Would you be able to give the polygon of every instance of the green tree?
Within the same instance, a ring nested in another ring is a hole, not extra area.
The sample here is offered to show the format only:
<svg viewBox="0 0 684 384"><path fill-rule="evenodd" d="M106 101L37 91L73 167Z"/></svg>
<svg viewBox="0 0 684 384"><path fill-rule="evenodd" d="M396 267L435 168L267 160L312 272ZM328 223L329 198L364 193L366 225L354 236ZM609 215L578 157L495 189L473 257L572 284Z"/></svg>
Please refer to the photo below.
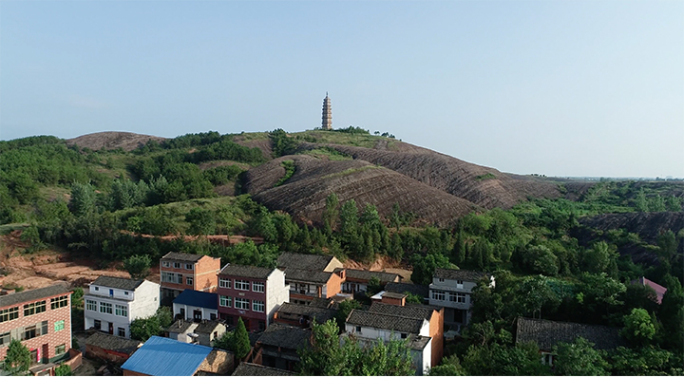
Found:
<svg viewBox="0 0 684 384"><path fill-rule="evenodd" d="M55 376L73 376L73 374L70 366L64 364L60 364L59 366L55 368Z"/></svg>
<svg viewBox="0 0 684 384"><path fill-rule="evenodd" d="M556 356L554 363L554 370L557 375L568 376L605 376L609 374L608 370L609 366L598 351L593 348L593 344L583 338L579 337L572 343L560 343L554 348L553 352Z"/></svg>
<svg viewBox="0 0 684 384"><path fill-rule="evenodd" d="M222 336L215 339L214 340L212 344L213 347L216 348L232 351L233 345L233 340L234 332L225 332Z"/></svg>
<svg viewBox="0 0 684 384"><path fill-rule="evenodd" d="M325 209L323 213L323 217L324 227L327 235L330 236L336 228L340 213L339 212L339 201L337 195L333 193L328 195L326 199Z"/></svg>
<svg viewBox="0 0 684 384"><path fill-rule="evenodd" d="M31 364L31 357L30 352L27 347L22 344L19 340L12 339L6 351L5 364L5 370L10 372L11 375L17 376L26 374Z"/></svg>
<svg viewBox="0 0 684 384"><path fill-rule="evenodd" d="M451 355L442 359L440 365L431 368L429 372L429 376L465 376L466 374L464 370L461 366L459 358L455 355Z"/></svg>
<svg viewBox="0 0 684 384"><path fill-rule="evenodd" d="M216 228L216 220L214 212L209 210L205 210L200 208L192 208L185 216L185 221L191 224L187 232L192 235L205 236L215 233Z"/></svg>
<svg viewBox="0 0 684 384"><path fill-rule="evenodd" d="M651 319L651 317L646 310L639 308L634 308L629 315L624 316L624 327L620 335L636 346L644 346L650 343L656 333L656 329L654 324Z"/></svg>
<svg viewBox="0 0 684 384"><path fill-rule="evenodd" d="M446 257L440 254L429 254L424 257L416 253L411 259L411 263L413 266L413 271L410 280L417 284L428 285L432 281L434 273L437 268L455 268Z"/></svg>
<svg viewBox="0 0 684 384"><path fill-rule="evenodd" d="M139 318L132 321L130 326L130 330L131 338L136 340L145 341L149 339L150 337L159 335L163 330L160 323L159 318L155 315L145 318Z"/></svg>
<svg viewBox="0 0 684 384"><path fill-rule="evenodd" d="M349 200L343 204L340 210L340 230L343 241L347 243L351 243L355 241L357 236L358 226L358 210L356 204L354 200Z"/></svg>
<svg viewBox="0 0 684 384"><path fill-rule="evenodd" d="M370 296L374 295L382 290L383 287L379 278L375 276L373 276L369 281L367 287L367 295Z"/></svg>
<svg viewBox="0 0 684 384"><path fill-rule="evenodd" d="M347 318L353 309L361 308L361 302L354 300L346 300L339 303L338 310L335 316L336 321L339 329L344 329Z"/></svg>
<svg viewBox="0 0 684 384"><path fill-rule="evenodd" d="M123 264L124 269L130 274L131 278L136 279L143 279L149 275L151 264L151 260L149 255L133 255L125 260Z"/></svg>
<svg viewBox="0 0 684 384"><path fill-rule="evenodd" d="M667 199L667 209L668 211L677 212L681 212L682 210L682 199L679 197L672 195L670 195Z"/></svg>
<svg viewBox="0 0 684 384"><path fill-rule="evenodd" d="M72 184L71 193L71 199L70 206L72 213L77 216L83 216L95 212L96 198L95 190L92 185L75 182Z"/></svg>
<svg viewBox="0 0 684 384"><path fill-rule="evenodd" d="M234 332L232 344L232 351L234 352L237 359L242 359L248 355L251 349L248 332L247 331L242 318L239 318L236 328Z"/></svg>

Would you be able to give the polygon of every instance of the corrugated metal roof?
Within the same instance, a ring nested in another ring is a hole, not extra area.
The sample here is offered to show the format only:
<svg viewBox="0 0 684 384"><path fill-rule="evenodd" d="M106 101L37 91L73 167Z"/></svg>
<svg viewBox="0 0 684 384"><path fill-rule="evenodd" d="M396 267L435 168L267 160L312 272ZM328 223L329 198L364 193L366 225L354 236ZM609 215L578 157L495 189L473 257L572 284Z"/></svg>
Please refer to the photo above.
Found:
<svg viewBox="0 0 684 384"><path fill-rule="evenodd" d="M128 359L122 366L123 369L153 376L192 376L211 352L212 348L200 345L184 343L179 341L161 337L153 336Z"/></svg>
<svg viewBox="0 0 684 384"><path fill-rule="evenodd" d="M177 297L173 301L174 304L180 304L203 308L212 309L218 309L218 295L214 293L204 292L186 289Z"/></svg>

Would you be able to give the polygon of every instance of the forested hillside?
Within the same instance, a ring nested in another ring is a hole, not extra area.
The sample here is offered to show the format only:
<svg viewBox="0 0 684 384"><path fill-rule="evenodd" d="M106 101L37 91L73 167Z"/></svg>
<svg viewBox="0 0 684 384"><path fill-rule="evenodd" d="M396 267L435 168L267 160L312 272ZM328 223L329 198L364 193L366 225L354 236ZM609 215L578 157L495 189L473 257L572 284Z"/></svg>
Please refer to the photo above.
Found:
<svg viewBox="0 0 684 384"><path fill-rule="evenodd" d="M613 356L602 355L586 345L573 346L566 356L590 356L601 370L578 374L681 374L684 332L684 230L682 206L684 187L683 183L615 182L580 184L501 173L395 140L389 133L372 135L359 127L330 131L317 130L291 134L281 131L228 135L212 132L186 135L161 141L151 140L129 152L120 148L95 150L68 144L65 140L46 136L0 142L0 234L19 229L31 253L49 247L107 264L144 256L152 266L168 251L211 254L227 262L272 267L280 251L329 254L367 264L384 257L413 270L412 282L428 284L436 267L491 271L496 277L496 288L478 287L473 327L436 372L473 375L506 374L548 374L531 349L512 344L514 320L519 316L622 327L631 344ZM669 289L660 306L649 299L652 293L629 282L643 276ZM210 240L210 235L243 236L254 240L228 246Z"/></svg>

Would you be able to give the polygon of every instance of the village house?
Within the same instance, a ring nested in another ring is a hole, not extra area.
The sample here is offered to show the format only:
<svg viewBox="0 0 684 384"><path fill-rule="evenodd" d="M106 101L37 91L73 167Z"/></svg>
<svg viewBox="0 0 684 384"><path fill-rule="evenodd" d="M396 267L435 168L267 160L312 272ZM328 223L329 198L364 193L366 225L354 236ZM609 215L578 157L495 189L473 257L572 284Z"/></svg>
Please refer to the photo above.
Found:
<svg viewBox="0 0 684 384"><path fill-rule="evenodd" d="M159 284L148 281L106 276L99 276L90 286L84 297L85 308L84 313L84 320L85 330L94 329L126 338L130 338L130 325L133 320L140 318L144 318L154 315L159 307Z"/></svg>
<svg viewBox="0 0 684 384"><path fill-rule="evenodd" d="M173 314L175 319L179 319L199 322L203 320L216 320L218 317L218 295L214 293L197 291L186 289L173 300Z"/></svg>
<svg viewBox="0 0 684 384"><path fill-rule="evenodd" d="M371 271L351 269L346 269L345 274L345 280L342 286L342 293L351 293L366 292L368 288L368 284L373 278L377 278L381 286L384 286L388 283L397 283L401 282L402 278L400 275L392 273ZM338 268L335 272L340 272Z"/></svg>
<svg viewBox="0 0 684 384"><path fill-rule="evenodd" d="M300 360L298 352L299 349L309 347L312 333L311 330L279 323L273 323L268 327L258 339L254 346L251 354L245 360L255 364L294 372Z"/></svg>
<svg viewBox="0 0 684 384"><path fill-rule="evenodd" d="M230 374L234 367L234 355L229 352L201 345L185 343L167 338L152 336L121 366L124 376L196 376L208 374L223 375Z"/></svg>
<svg viewBox="0 0 684 384"><path fill-rule="evenodd" d="M218 286L218 280L217 275L220 270L220 259L204 255L187 254L174 252L169 252L161 258L160 263L162 305L170 306L174 298L175 298L186 289L215 293Z"/></svg>
<svg viewBox="0 0 684 384"><path fill-rule="evenodd" d="M422 302L427 303L429 300L429 288L428 286L410 283L395 283L391 282L386 284L383 291L395 293L411 294L421 298Z"/></svg>
<svg viewBox="0 0 684 384"><path fill-rule="evenodd" d="M345 280L345 271L341 262L332 256L311 255L285 252L279 256L277 263L278 268L285 271L285 282L289 285L290 291L290 302L298 304L307 304L315 298L330 298L340 293L342 284Z"/></svg>
<svg viewBox="0 0 684 384"><path fill-rule="evenodd" d="M306 328L310 327L312 321L315 321L320 324L325 323L327 320L334 319L337 312L337 310L327 307L323 308L315 306L290 303L283 303L275 314L273 320L275 322L297 326Z"/></svg>
<svg viewBox="0 0 684 384"><path fill-rule="evenodd" d="M31 365L46 364L68 359L72 341L71 330L71 304L70 300L71 290L66 285L56 284L48 287L7 294L0 296L0 373L4 367L4 361L11 340L18 340L29 349L31 358Z"/></svg>
<svg viewBox="0 0 684 384"><path fill-rule="evenodd" d="M373 312L353 309L346 320L345 334L357 341L362 345L371 345L379 339L383 341L398 340L407 340L413 361L413 365L416 370L416 375L422 375L427 374L432 366L432 339L430 335L430 323L427 319L419 317L407 317L385 313Z"/></svg>
<svg viewBox="0 0 684 384"><path fill-rule="evenodd" d="M464 270L445 269L437 268L434 273L432 282L429 287L430 294L429 299L429 304L433 306L444 307L445 309L444 320L445 328L449 328L453 332L460 334L462 328L470 323L472 312L473 301L471 297L472 291L480 280L487 279L489 286L494 286L495 282L494 277L488 273Z"/></svg>
<svg viewBox="0 0 684 384"><path fill-rule="evenodd" d="M129 339L101 332L95 332L87 338L85 343L86 350L85 354L87 358L108 361L117 364L122 364L143 344L141 341Z"/></svg>
<svg viewBox="0 0 684 384"><path fill-rule="evenodd" d="M218 276L219 286L218 291L218 310L220 318L230 325L237 325L237 318L242 318L246 328L250 332L264 331L272 322L274 315L282 303L289 302L289 287L286 283L285 273L277 268L274 269L228 264L220 272Z"/></svg>
<svg viewBox="0 0 684 384"><path fill-rule="evenodd" d="M657 304L661 304L663 297L667 291L666 288L642 276L635 280L630 281L630 284L635 285L640 285L649 288L653 290L655 295L653 298Z"/></svg>
<svg viewBox="0 0 684 384"><path fill-rule="evenodd" d="M218 338L222 337L225 333L227 328L224 324L218 321L210 321L192 322L184 320L178 320L167 329L169 336L169 338L183 342L190 343L194 343L206 346L212 346L212 343Z"/></svg>
<svg viewBox="0 0 684 384"><path fill-rule="evenodd" d="M541 357L542 363L552 366L554 357L552 353L554 346L561 342L568 343L573 343L579 336L594 344L594 348L598 350L611 350L621 346L626 346L625 340L619 336L620 328L604 326L565 322L559 322L540 319L534 319L519 317L516 322L515 339L515 343L535 342L539 348Z"/></svg>

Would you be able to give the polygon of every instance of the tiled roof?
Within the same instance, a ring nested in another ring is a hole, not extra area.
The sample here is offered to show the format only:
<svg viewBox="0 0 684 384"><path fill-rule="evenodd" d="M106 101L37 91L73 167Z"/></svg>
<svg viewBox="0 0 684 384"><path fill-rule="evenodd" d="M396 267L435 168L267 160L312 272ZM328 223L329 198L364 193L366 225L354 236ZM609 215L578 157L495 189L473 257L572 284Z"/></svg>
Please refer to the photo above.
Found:
<svg viewBox="0 0 684 384"><path fill-rule="evenodd" d="M186 289L173 300L173 304L179 304L203 308L214 309L218 309L218 295L214 293L205 292Z"/></svg>
<svg viewBox="0 0 684 384"><path fill-rule="evenodd" d="M425 319L429 321L435 311L439 311L439 308L431 306L419 304L409 304L402 306L388 304L377 302L373 302L368 310L370 312L401 316L411 318Z"/></svg>
<svg viewBox="0 0 684 384"><path fill-rule="evenodd" d="M353 269L346 269L346 278L359 281L370 281L374 277L378 278L382 284L395 281L401 275L391 273L374 271L359 270Z"/></svg>
<svg viewBox="0 0 684 384"><path fill-rule="evenodd" d="M336 309L337 306L333 298L322 298L315 297L307 304L308 306L326 309L329 308Z"/></svg>
<svg viewBox="0 0 684 384"><path fill-rule="evenodd" d="M516 333L516 343L535 341L541 350L551 351L558 342L572 343L576 338L581 337L595 344L595 348L604 350L613 349L624 344L624 340L619 336L619 328L596 325L564 322L557 322L539 319L532 319L519 317L517 320Z"/></svg>
<svg viewBox="0 0 684 384"><path fill-rule="evenodd" d="M385 287L385 291L390 292L399 293L403 293L407 292L416 295L420 296L422 298L428 297L429 293L429 287L421 285L406 283L388 283Z"/></svg>
<svg viewBox="0 0 684 384"><path fill-rule="evenodd" d="M311 318L315 318L318 322L322 323L330 319L334 318L337 311L331 309L323 308L307 305L288 303L283 303L278 310L279 317L283 314L288 314L302 316L308 316Z"/></svg>
<svg viewBox="0 0 684 384"><path fill-rule="evenodd" d="M284 252L278 257L277 264L278 268L293 268L314 271L323 271L334 258L333 256L329 256Z"/></svg>
<svg viewBox="0 0 684 384"><path fill-rule="evenodd" d="M263 333L257 342L263 345L288 349L296 350L309 344L311 334L311 330L279 323L272 323Z"/></svg>
<svg viewBox="0 0 684 384"><path fill-rule="evenodd" d="M96 280L91 283L91 285L103 286L104 287L121 289L126 290L133 291L146 280L141 280L108 276L99 276Z"/></svg>
<svg viewBox="0 0 684 384"><path fill-rule="evenodd" d="M219 274L220 276L243 277L257 279L261 279L266 280L273 271L273 269L264 268L252 266L248 266L232 264L228 264L223 268Z"/></svg>
<svg viewBox="0 0 684 384"><path fill-rule="evenodd" d="M403 299L407 297L408 296L404 293L399 293L389 292L383 291L381 297L384 297L396 299Z"/></svg>
<svg viewBox="0 0 684 384"><path fill-rule="evenodd" d="M656 302L661 305L662 299L667 290L666 288L642 276L641 278L631 281L630 284L638 284L652 288L656 294Z"/></svg>
<svg viewBox="0 0 684 384"><path fill-rule="evenodd" d="M86 345L90 345L107 350L129 354L129 355L136 351L143 343L139 341L124 338L102 332L95 332L85 340Z"/></svg>
<svg viewBox="0 0 684 384"><path fill-rule="evenodd" d="M152 336L147 342L134 353L120 368L152 376L192 376L211 352L212 348L200 345L186 343L166 338L156 336Z"/></svg>
<svg viewBox="0 0 684 384"><path fill-rule="evenodd" d="M29 290L2 296L0 296L0 308L4 307L41 299L62 294L67 294L71 292L67 285L61 283L38 289Z"/></svg>
<svg viewBox="0 0 684 384"><path fill-rule="evenodd" d="M203 321L199 323L198 324L194 331L195 333L202 334L209 334L215 331L217 327L219 327L223 325L219 322L214 320L215 321Z"/></svg>
<svg viewBox="0 0 684 384"><path fill-rule="evenodd" d="M200 259L206 255L189 254L173 252L169 252L161 258L164 260L174 260L186 262L196 262Z"/></svg>
<svg viewBox="0 0 684 384"><path fill-rule="evenodd" d="M472 282L476 282L485 277L491 276L490 274L483 272L464 270L447 269L437 268L434 273L434 277L452 280L460 280Z"/></svg>
<svg viewBox="0 0 684 384"><path fill-rule="evenodd" d="M231 376L292 376L296 375L296 373L289 371L279 369L250 363L241 362L240 364Z"/></svg>
<svg viewBox="0 0 684 384"><path fill-rule="evenodd" d="M406 333L419 334L423 324L423 319L406 317L381 313L365 311L353 309L345 322L357 326L363 326Z"/></svg>
<svg viewBox="0 0 684 384"><path fill-rule="evenodd" d="M171 325L167 330L170 333L177 333L182 334L186 332L195 325L195 323L185 320L180 319L182 320L178 320Z"/></svg>
<svg viewBox="0 0 684 384"><path fill-rule="evenodd" d="M300 269L288 268L285 272L285 279L288 281L311 282L312 283L325 283L331 278L332 272L326 272L306 270Z"/></svg>

